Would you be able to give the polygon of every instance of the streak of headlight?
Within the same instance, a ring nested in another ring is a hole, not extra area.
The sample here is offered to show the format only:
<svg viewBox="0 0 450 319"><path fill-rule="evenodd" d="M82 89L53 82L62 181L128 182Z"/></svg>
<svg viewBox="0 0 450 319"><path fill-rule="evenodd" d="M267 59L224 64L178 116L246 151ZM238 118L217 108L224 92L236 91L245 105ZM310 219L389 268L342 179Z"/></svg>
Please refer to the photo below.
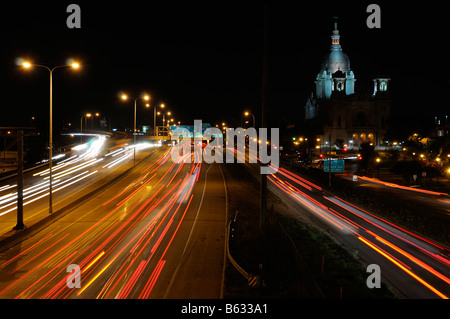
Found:
<svg viewBox="0 0 450 319"><path fill-rule="evenodd" d="M374 250L376 251L392 262L412 277L418 281L426 287L435 293L435 294L444 299L448 299L448 297L439 291L424 280L405 267L399 263L383 250L374 244L365 239L358 235L358 239Z"/></svg>
<svg viewBox="0 0 450 319"><path fill-rule="evenodd" d="M6 190L10 188L16 187L18 185L7 185L0 187L0 191L2 191Z"/></svg>
<svg viewBox="0 0 450 319"><path fill-rule="evenodd" d="M82 159L73 159L77 157L77 155L75 155L63 161L53 167L52 168L52 172L54 172L66 166L74 163ZM33 176L38 176L36 175L42 176L48 174L49 174L50 169L46 169L37 173L33 174Z"/></svg>
<svg viewBox="0 0 450 319"><path fill-rule="evenodd" d="M11 193L9 197L9 198L0 201L0 205L9 202L13 202L6 205L1 206L0 209L3 209L14 204L16 204L15 202L17 199L17 192L15 193ZM49 183L47 182L43 182L45 183L40 183L38 188L34 189L32 194L23 198L25 200L41 193L47 190L45 189ZM27 191L24 191L24 195L28 195L28 193L32 193L30 189L27 189ZM54 185L56 186L61 181L58 179L54 181ZM40 191L36 191L40 189L44 189Z"/></svg>
<svg viewBox="0 0 450 319"><path fill-rule="evenodd" d="M64 163L69 161L78 157L78 155L72 155L72 156L66 159L59 162L60 163Z"/></svg>
<svg viewBox="0 0 450 319"><path fill-rule="evenodd" d="M81 180L88 177L89 176L94 174L98 172L96 171L93 172L78 179L59 188L56 188L52 190L52 193L54 193L68 186L80 181ZM23 203L24 206L29 204L30 203L40 199L48 195L48 190L46 193L29 201ZM12 211L16 209L16 207L14 207L12 208L1 213L0 212L0 216L1 216ZM71 180L81 175L82 175L86 174L87 170L86 172L80 174L70 179ZM69 180L67 180L63 182L67 182Z"/></svg>
<svg viewBox="0 0 450 319"><path fill-rule="evenodd" d="M84 163L77 165L67 170L61 172L57 174L53 175L53 178L60 177L68 175L85 168L93 165L103 160L103 158L99 158L101 159L93 159ZM49 177L45 177L44 180L50 179L49 178Z"/></svg>
<svg viewBox="0 0 450 319"><path fill-rule="evenodd" d="M102 167L103 168L110 168L115 166L121 162L132 156L134 154L127 154L129 155L124 155L116 160Z"/></svg>
<svg viewBox="0 0 450 319"><path fill-rule="evenodd" d="M63 186L52 191L52 193L53 193L62 189L69 186L82 180L83 179L84 179L98 172L99 171L93 171L95 172L91 172L91 173L84 176L68 184L66 184Z"/></svg>
<svg viewBox="0 0 450 319"><path fill-rule="evenodd" d="M113 156L119 155L117 154L127 151L124 149L118 149L105 155L105 157L110 156L115 157Z"/></svg>
<svg viewBox="0 0 450 319"><path fill-rule="evenodd" d="M88 143L83 143L85 144L81 144L74 147L71 149L77 151L82 150L88 148Z"/></svg>

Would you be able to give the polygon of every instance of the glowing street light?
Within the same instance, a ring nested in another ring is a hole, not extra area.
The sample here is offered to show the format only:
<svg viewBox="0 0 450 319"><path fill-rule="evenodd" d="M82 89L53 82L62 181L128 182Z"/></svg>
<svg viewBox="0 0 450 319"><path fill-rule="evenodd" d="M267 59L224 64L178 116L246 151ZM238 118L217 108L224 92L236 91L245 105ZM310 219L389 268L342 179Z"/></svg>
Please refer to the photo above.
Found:
<svg viewBox="0 0 450 319"><path fill-rule="evenodd" d="M156 116L161 114L159 113L161 112L157 111L157 108L155 104L154 111L154 134L155 138L157 136L156 123ZM160 104L160 107L163 108L166 106L164 104ZM150 107L150 106L148 103L146 106Z"/></svg>
<svg viewBox="0 0 450 319"><path fill-rule="evenodd" d="M243 114L246 116L247 116L251 115L253 119L253 127L255 127L255 116L251 113L247 111Z"/></svg>
<svg viewBox="0 0 450 319"><path fill-rule="evenodd" d="M53 71L58 68L70 67L76 69L80 68L80 64L70 59L68 63L66 64L53 67L53 68L42 65L32 63L28 61L24 61L23 59L19 59L19 64L26 69L30 69L32 67L37 67L44 68L48 70L50 74L50 112L49 120L50 118L49 125L49 211L50 215L53 211L52 198L52 158L53 154L52 150L53 146L53 127L52 123L53 103L53 93L52 95L53 87L52 83L53 81Z"/></svg>
<svg viewBox="0 0 450 319"><path fill-rule="evenodd" d="M150 98L148 95L143 95L143 96L136 98L134 98L134 128L133 130L134 144L136 144L136 131L137 133L136 126L136 109L137 101L139 100L143 100L147 101L151 99ZM129 98L127 94L122 94L121 97L121 99L125 101ZM135 151L136 147L133 148L134 152L134 164L135 166L136 157L136 153Z"/></svg>

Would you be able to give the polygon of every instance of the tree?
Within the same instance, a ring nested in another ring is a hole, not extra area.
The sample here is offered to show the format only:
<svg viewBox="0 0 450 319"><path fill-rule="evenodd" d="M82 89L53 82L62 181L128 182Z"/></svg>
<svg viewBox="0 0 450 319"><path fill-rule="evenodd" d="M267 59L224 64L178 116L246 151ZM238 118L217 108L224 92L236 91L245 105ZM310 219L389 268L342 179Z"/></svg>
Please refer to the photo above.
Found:
<svg viewBox="0 0 450 319"><path fill-rule="evenodd" d="M366 143L362 143L360 146L359 153L360 153L362 158L360 162L360 171L363 172L367 172L369 165L369 164L374 157L375 157L375 153L374 146L367 142Z"/></svg>

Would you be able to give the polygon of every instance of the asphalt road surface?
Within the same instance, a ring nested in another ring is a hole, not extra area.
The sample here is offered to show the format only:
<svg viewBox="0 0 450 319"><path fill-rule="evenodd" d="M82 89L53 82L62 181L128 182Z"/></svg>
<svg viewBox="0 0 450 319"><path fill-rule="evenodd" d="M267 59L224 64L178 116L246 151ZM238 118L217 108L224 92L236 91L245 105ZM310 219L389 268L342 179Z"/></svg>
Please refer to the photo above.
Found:
<svg viewBox="0 0 450 319"><path fill-rule="evenodd" d="M108 298L220 298L222 289L224 257L225 205L226 196L223 178L218 164L173 163L170 154L172 148L159 148L157 153L143 160L126 176L33 236L7 249L0 252L0 298Z"/></svg>
<svg viewBox="0 0 450 319"><path fill-rule="evenodd" d="M283 168L279 168L276 174L268 176L268 187L286 204L288 214L303 221L314 225L331 236L344 246L348 251L368 265L373 264L378 265L383 279L387 282L404 298L413 298L448 299L450 295L450 251L448 247L411 232L387 220L382 219L369 212L330 194L317 185L303 177ZM259 178L259 164L245 164L255 177ZM436 198L427 198L426 200L435 203ZM416 195L423 198L423 192ZM403 196L414 196L410 193Z"/></svg>

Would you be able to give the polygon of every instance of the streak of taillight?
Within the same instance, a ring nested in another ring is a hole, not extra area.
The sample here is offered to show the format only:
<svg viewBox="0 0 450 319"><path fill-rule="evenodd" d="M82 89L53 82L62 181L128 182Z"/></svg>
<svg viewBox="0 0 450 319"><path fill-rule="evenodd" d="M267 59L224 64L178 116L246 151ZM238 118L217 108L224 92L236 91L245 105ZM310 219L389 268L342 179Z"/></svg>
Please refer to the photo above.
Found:
<svg viewBox="0 0 450 319"><path fill-rule="evenodd" d="M30 290L37 284L45 278L56 269L61 269L61 267L64 263L68 262L64 259L62 261L58 263L58 264L45 274L44 275L39 277L39 279L35 280L28 288L23 291L17 296L14 298L16 299L20 298L23 295L28 291ZM75 251L71 253L67 258L68 259L72 258L77 252L78 251Z"/></svg>
<svg viewBox="0 0 450 319"><path fill-rule="evenodd" d="M401 230L401 231L421 240L426 242L442 250L446 250L444 249L446 248L434 242L416 234L401 227L387 220L381 218L369 212L350 203L338 197L334 197L337 199L356 209L365 213L385 223L390 225L395 228ZM353 214L355 214L354 212L324 196L324 198L328 200L345 209ZM377 226L378 227L382 227L374 223L366 219L360 215L356 215L358 216ZM394 235L398 237L399 236L392 233ZM407 239L401 238L405 241ZM419 246L416 247L423 249ZM383 229L387 231L384 227ZM416 245L414 244L410 242L411 244Z"/></svg>
<svg viewBox="0 0 450 319"><path fill-rule="evenodd" d="M137 268L133 273L123 289L121 291L117 297L117 299L126 299L129 294L132 288L143 271L145 267L146 263L146 260L142 260Z"/></svg>
<svg viewBox="0 0 450 319"><path fill-rule="evenodd" d="M446 196L450 194L445 193L437 192L421 189L413 188L400 185L392 183L382 181L363 176L358 176L358 178L369 181L374 182L372 183L382 184L389 187L397 188L410 191L419 192L434 195L442 195Z"/></svg>
<svg viewBox="0 0 450 319"><path fill-rule="evenodd" d="M445 299L449 298L424 280L415 274L410 270L406 268L391 256L383 250L374 244L365 239L358 235L358 239L371 248L379 253L392 262L409 275L418 281L437 295L441 298Z"/></svg>
<svg viewBox="0 0 450 319"><path fill-rule="evenodd" d="M147 299L150 294L164 265L165 261L166 260L162 260L164 257L174 238L184 218L187 211L190 206L193 196L193 194L191 194L190 198L182 215L175 230L174 231L171 238L166 246L166 247L157 266L150 277L145 286L139 297L139 299ZM160 263L163 262L162 264Z"/></svg>
<svg viewBox="0 0 450 319"><path fill-rule="evenodd" d="M164 260L160 260L151 275L146 285L141 293L138 298L141 299L147 299L151 292L163 268L166 261Z"/></svg>
<svg viewBox="0 0 450 319"><path fill-rule="evenodd" d="M378 236L377 235L376 239L403 255L414 262L415 263L428 271L448 284L450 284L450 279L440 273L428 265L413 256L405 251L396 246L384 239Z"/></svg>
<svg viewBox="0 0 450 319"><path fill-rule="evenodd" d="M2 267L3 266L4 266L11 262L22 255L26 253L38 245L42 242L46 240L48 238L52 236L54 234L49 234L49 235L42 239L25 250L18 254L12 258L3 263Z"/></svg>
<svg viewBox="0 0 450 319"><path fill-rule="evenodd" d="M78 296L85 290L101 275L111 264L114 260L113 258L105 267L104 266L100 272L99 272L77 293Z"/></svg>

